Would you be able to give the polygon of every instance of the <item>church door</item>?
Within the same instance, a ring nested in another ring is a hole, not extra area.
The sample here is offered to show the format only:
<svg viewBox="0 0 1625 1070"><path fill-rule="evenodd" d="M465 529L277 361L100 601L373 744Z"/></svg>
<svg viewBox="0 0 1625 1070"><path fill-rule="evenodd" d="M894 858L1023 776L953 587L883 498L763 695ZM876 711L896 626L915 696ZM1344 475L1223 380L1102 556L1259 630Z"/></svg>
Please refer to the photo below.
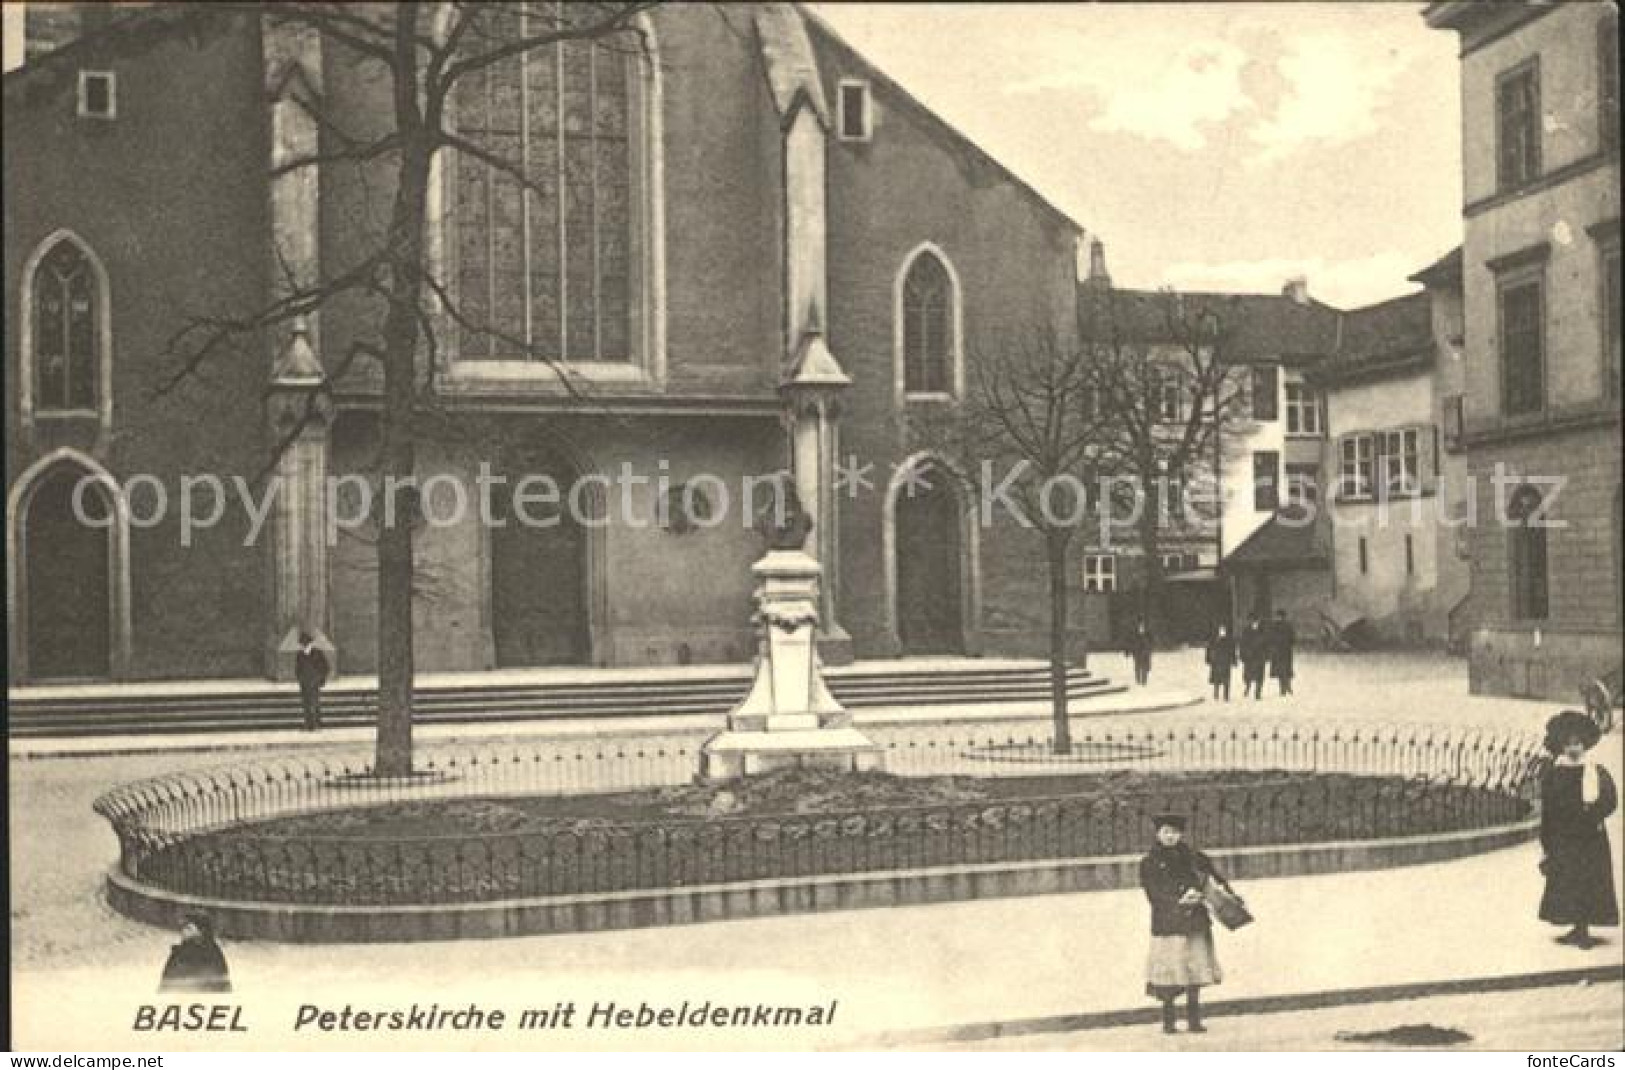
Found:
<svg viewBox="0 0 1625 1070"><path fill-rule="evenodd" d="M899 637L904 655L964 653L961 586L960 518L958 505L948 475L926 471L929 489L916 488L911 495L908 484L898 489L896 502L897 608Z"/></svg>
<svg viewBox="0 0 1625 1070"><path fill-rule="evenodd" d="M542 504L531 498L517 514L506 494L494 494L490 543L491 613L497 667L510 667L590 664L591 650L587 591L588 565L588 533L570 509L570 490L578 475L572 466L550 457L541 466L525 464L505 486L511 488L526 475L550 475L559 485L559 502Z"/></svg>
<svg viewBox="0 0 1625 1070"><path fill-rule="evenodd" d="M63 466L43 478L28 502L23 549L26 555L26 633L29 676L35 680L107 678L110 674L111 569L110 548L112 509L105 489L87 485L82 495L83 521L75 514L74 496L83 472Z"/></svg>

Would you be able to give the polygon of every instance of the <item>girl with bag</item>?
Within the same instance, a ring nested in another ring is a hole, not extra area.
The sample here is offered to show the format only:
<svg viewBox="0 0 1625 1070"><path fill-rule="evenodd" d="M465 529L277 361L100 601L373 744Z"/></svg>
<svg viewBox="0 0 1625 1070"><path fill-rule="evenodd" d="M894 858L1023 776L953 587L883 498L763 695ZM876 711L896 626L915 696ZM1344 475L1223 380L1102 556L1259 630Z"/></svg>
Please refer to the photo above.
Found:
<svg viewBox="0 0 1625 1070"><path fill-rule="evenodd" d="M1211 920L1203 893L1209 880L1233 892L1210 858L1184 842L1186 819L1178 814L1159 814L1154 818L1156 842L1140 864L1140 881L1151 907L1151 944L1148 958L1146 993L1162 1003L1162 1028L1165 1033L1177 1033L1176 998L1184 992L1189 1032L1206 1032L1201 1020L1199 988L1221 982L1223 974L1215 954Z"/></svg>

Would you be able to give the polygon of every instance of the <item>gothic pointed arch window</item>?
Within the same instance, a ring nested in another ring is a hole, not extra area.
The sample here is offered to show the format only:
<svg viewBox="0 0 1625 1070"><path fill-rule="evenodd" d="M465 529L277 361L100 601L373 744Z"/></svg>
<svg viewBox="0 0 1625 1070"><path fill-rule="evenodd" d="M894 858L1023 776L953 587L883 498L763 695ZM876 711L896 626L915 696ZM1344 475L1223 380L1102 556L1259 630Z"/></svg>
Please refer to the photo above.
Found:
<svg viewBox="0 0 1625 1070"><path fill-rule="evenodd" d="M593 41L565 41L531 49L462 78L453 103L453 122L459 136L480 152L451 153L448 177L450 288L459 312L453 340L459 364L523 362L545 370L551 362L631 368L650 363L647 320L657 301L652 239L659 215L652 169L657 134L656 68L647 31ZM491 5L479 29L494 39L520 39L547 31L538 21L570 17L567 5L549 15L547 5Z"/></svg>
<svg viewBox="0 0 1625 1070"><path fill-rule="evenodd" d="M958 352L958 296L955 278L945 258L932 247L922 247L907 264L901 283L899 299L899 342L903 390L906 395L948 396L956 392Z"/></svg>
<svg viewBox="0 0 1625 1070"><path fill-rule="evenodd" d="M24 276L22 350L24 366L24 419L39 415L106 416L110 352L109 299L106 274L95 254L79 238L67 232L59 232L40 245L26 266Z"/></svg>
<svg viewBox="0 0 1625 1070"><path fill-rule="evenodd" d="M1513 620L1544 621L1549 615L1549 576L1547 536L1543 495L1535 487L1525 484L1514 489L1508 499L1507 518L1509 522L1511 609Z"/></svg>

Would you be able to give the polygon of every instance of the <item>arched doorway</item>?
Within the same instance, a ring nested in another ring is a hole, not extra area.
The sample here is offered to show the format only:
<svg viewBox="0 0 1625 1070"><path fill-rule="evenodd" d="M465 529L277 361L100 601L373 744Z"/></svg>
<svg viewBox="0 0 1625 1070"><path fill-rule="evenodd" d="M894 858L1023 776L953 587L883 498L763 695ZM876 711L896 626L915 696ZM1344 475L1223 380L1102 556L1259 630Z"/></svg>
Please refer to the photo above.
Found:
<svg viewBox="0 0 1625 1070"><path fill-rule="evenodd" d="M965 653L964 602L962 567L961 510L951 474L928 460L915 465L895 491L895 608L898 639L904 655Z"/></svg>
<svg viewBox="0 0 1625 1070"><path fill-rule="evenodd" d="M592 663L589 532L583 521L592 522L599 511L597 498L576 488L583 472L560 450L544 445L513 454L508 461L508 479L492 497L492 525L490 531L490 603L495 662L498 667L585 665ZM526 480L530 480L521 506L514 499Z"/></svg>
<svg viewBox="0 0 1625 1070"><path fill-rule="evenodd" d="M113 555L115 531L115 506L107 489L92 475L71 464L56 464L40 475L26 494L22 507L19 550L23 558L23 634L28 678L36 681L105 678L112 676L114 603Z"/></svg>

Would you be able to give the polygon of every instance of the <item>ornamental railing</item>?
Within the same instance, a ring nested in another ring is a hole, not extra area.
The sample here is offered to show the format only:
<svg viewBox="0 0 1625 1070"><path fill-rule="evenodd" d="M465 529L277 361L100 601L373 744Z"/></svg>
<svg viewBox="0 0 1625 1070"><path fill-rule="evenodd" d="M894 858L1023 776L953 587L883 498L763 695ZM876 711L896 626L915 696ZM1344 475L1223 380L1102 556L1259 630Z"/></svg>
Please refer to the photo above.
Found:
<svg viewBox="0 0 1625 1070"><path fill-rule="evenodd" d="M1189 814L1194 840L1206 848L1367 840L1495 827L1528 817L1533 784L1544 760L1534 736L1513 732L1423 726L1194 724L1078 731L1071 754L1057 757L1045 732L1006 729L891 727L869 730L893 774L983 778L1118 773L1123 777L1091 777L1086 790L866 808L836 806L820 812L745 816L677 816L655 820L554 817L457 835L421 835L398 819L381 827L364 821L371 807L436 800L601 794L687 784L698 768L700 736L575 741L545 740L471 748L422 748L413 779L374 779L366 755L309 757L166 776L119 787L95 803L119 837L119 868L127 877L171 891L222 899L337 904L401 904L484 901L957 865L1098 857L1144 851L1150 816L1169 809ZM336 817L293 835L277 820L341 810L357 812L353 833Z"/></svg>

